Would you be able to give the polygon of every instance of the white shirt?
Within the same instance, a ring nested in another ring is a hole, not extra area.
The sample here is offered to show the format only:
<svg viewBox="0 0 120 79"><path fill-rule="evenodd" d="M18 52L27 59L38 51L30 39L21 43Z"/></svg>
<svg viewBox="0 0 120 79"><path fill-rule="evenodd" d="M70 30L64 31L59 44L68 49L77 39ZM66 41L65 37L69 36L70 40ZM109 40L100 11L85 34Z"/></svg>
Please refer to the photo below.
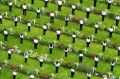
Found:
<svg viewBox="0 0 120 79"><path fill-rule="evenodd" d="M83 54L81 53L78 55L81 57L83 57Z"/></svg>
<svg viewBox="0 0 120 79"><path fill-rule="evenodd" d="M84 24L84 21L82 20L79 21L80 24Z"/></svg>
<svg viewBox="0 0 120 79"><path fill-rule="evenodd" d="M65 52L68 52L68 48L67 50L65 49L64 49Z"/></svg>
<svg viewBox="0 0 120 79"><path fill-rule="evenodd" d="M29 26L31 26L31 23L26 24Z"/></svg>
<svg viewBox="0 0 120 79"><path fill-rule="evenodd" d="M13 75L17 75L17 72L13 71Z"/></svg>
<svg viewBox="0 0 120 79"><path fill-rule="evenodd" d="M87 8L86 11L89 12L90 12L90 8Z"/></svg>
<svg viewBox="0 0 120 79"><path fill-rule="evenodd" d="M38 39L34 39L34 43L38 43Z"/></svg>
<svg viewBox="0 0 120 79"><path fill-rule="evenodd" d="M76 34L73 34L72 37L75 38L76 38Z"/></svg>
<svg viewBox="0 0 120 79"><path fill-rule="evenodd" d="M97 24L95 24L95 28L98 28L100 26Z"/></svg>
<svg viewBox="0 0 120 79"><path fill-rule="evenodd" d="M118 47L118 50L120 50L120 47Z"/></svg>
<svg viewBox="0 0 120 79"><path fill-rule="evenodd" d="M0 19L2 19L2 15L0 15Z"/></svg>
<svg viewBox="0 0 120 79"><path fill-rule="evenodd" d="M115 65L115 61L113 64L111 61L111 65L114 66Z"/></svg>
<svg viewBox="0 0 120 79"><path fill-rule="evenodd" d="M13 53L9 50L8 49L8 54L12 54Z"/></svg>
<svg viewBox="0 0 120 79"><path fill-rule="evenodd" d="M45 0L46 3L48 0Z"/></svg>
<svg viewBox="0 0 120 79"><path fill-rule="evenodd" d="M86 42L90 42L90 38L89 40L87 37Z"/></svg>
<svg viewBox="0 0 120 79"><path fill-rule="evenodd" d="M9 32L4 30L4 34L7 35L8 33Z"/></svg>
<svg viewBox="0 0 120 79"><path fill-rule="evenodd" d="M108 0L108 4L109 2L111 5L112 1L113 0Z"/></svg>
<svg viewBox="0 0 120 79"><path fill-rule="evenodd" d="M50 16L53 17L56 15L54 13L50 13Z"/></svg>
<svg viewBox="0 0 120 79"><path fill-rule="evenodd" d="M65 17L65 21L69 21L69 17Z"/></svg>
<svg viewBox="0 0 120 79"><path fill-rule="evenodd" d="M34 75L30 75L30 78L34 78Z"/></svg>
<svg viewBox="0 0 120 79"><path fill-rule="evenodd" d="M7 3L10 5L8 6L12 6L12 2Z"/></svg>
<svg viewBox="0 0 120 79"><path fill-rule="evenodd" d="M91 77L91 74L89 73L87 73L87 77Z"/></svg>
<svg viewBox="0 0 120 79"><path fill-rule="evenodd" d="M103 46L106 46L108 44L105 42L103 42Z"/></svg>
<svg viewBox="0 0 120 79"><path fill-rule="evenodd" d="M102 15L106 15L106 12L104 11L102 11Z"/></svg>
<svg viewBox="0 0 120 79"><path fill-rule="evenodd" d="M16 17L15 16L14 21L18 21L18 18Z"/></svg>
<svg viewBox="0 0 120 79"><path fill-rule="evenodd" d="M75 72L75 70L73 69L71 69L71 72Z"/></svg>
<svg viewBox="0 0 120 79"><path fill-rule="evenodd" d="M120 20L120 16L116 16L116 20Z"/></svg>
<svg viewBox="0 0 120 79"><path fill-rule="evenodd" d="M45 61L41 58L40 57L40 62L41 62Z"/></svg>
<svg viewBox="0 0 120 79"><path fill-rule="evenodd" d="M53 47L53 44L52 47L49 45L49 48L54 48Z"/></svg>
<svg viewBox="0 0 120 79"><path fill-rule="evenodd" d="M72 5L72 9L76 9L76 6L74 5Z"/></svg>
<svg viewBox="0 0 120 79"><path fill-rule="evenodd" d="M47 29L47 26L45 25L44 24L43 29Z"/></svg>
<svg viewBox="0 0 120 79"><path fill-rule="evenodd" d="M20 38L24 38L24 35L20 35Z"/></svg>
<svg viewBox="0 0 120 79"><path fill-rule="evenodd" d="M95 61L99 61L99 58L97 57L94 58Z"/></svg>
<svg viewBox="0 0 120 79"><path fill-rule="evenodd" d="M58 1L58 5L62 5L62 1Z"/></svg>
<svg viewBox="0 0 120 79"><path fill-rule="evenodd" d="M58 63L56 64L55 62L55 66L58 67L61 65Z"/></svg>
<svg viewBox="0 0 120 79"><path fill-rule="evenodd" d="M36 12L39 13L40 13L40 9L36 9Z"/></svg>
<svg viewBox="0 0 120 79"><path fill-rule="evenodd" d="M109 31L112 32L115 30L112 28L110 28Z"/></svg>
<svg viewBox="0 0 120 79"><path fill-rule="evenodd" d="M28 58L28 55L23 56L26 58Z"/></svg>
<svg viewBox="0 0 120 79"><path fill-rule="evenodd" d="M23 9L27 9L27 6L25 5L23 5Z"/></svg>
<svg viewBox="0 0 120 79"><path fill-rule="evenodd" d="M56 32L57 34L61 34L61 31L57 30Z"/></svg>

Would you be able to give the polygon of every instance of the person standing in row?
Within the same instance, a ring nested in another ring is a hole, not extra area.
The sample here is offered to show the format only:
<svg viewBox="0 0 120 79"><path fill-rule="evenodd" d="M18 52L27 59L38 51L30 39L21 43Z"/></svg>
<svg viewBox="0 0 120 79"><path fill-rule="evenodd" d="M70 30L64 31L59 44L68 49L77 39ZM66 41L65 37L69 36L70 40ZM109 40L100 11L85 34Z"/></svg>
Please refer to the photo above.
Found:
<svg viewBox="0 0 120 79"><path fill-rule="evenodd" d="M55 15L53 12L53 10L50 14L51 19L50 17L50 23L54 23L54 19Z"/></svg>
<svg viewBox="0 0 120 79"><path fill-rule="evenodd" d="M99 33L98 32L99 25L97 24L95 24L95 34Z"/></svg>
<svg viewBox="0 0 120 79"><path fill-rule="evenodd" d="M91 41L89 36L88 38L87 36L86 43L86 47L89 47Z"/></svg>
<svg viewBox="0 0 120 79"><path fill-rule="evenodd" d="M95 62L95 68L99 67L98 66L99 59L98 56L95 56L94 60Z"/></svg>
<svg viewBox="0 0 120 79"><path fill-rule="evenodd" d="M103 22L106 15L106 12L104 11L102 11L102 20Z"/></svg>
<svg viewBox="0 0 120 79"><path fill-rule="evenodd" d="M107 9L110 9L111 8L112 0L108 0L108 5Z"/></svg>
<svg viewBox="0 0 120 79"><path fill-rule="evenodd" d="M25 15L26 17L27 5L25 4L24 3L22 7L23 9L23 15Z"/></svg>
<svg viewBox="0 0 120 79"><path fill-rule="evenodd" d="M20 44L23 44L24 35L21 33L19 37L20 37Z"/></svg>
<svg viewBox="0 0 120 79"><path fill-rule="evenodd" d="M36 9L37 17L38 18L40 18L40 12L41 12L39 8Z"/></svg>
<svg viewBox="0 0 120 79"><path fill-rule="evenodd" d="M5 28L3 34L4 32L4 41L7 41L8 37L8 32Z"/></svg>
<svg viewBox="0 0 120 79"><path fill-rule="evenodd" d="M120 17L118 14L115 19L116 19L116 26L118 26L119 25Z"/></svg>
<svg viewBox="0 0 120 79"><path fill-rule="evenodd" d="M45 4L44 3L44 7L47 7L48 3L49 0L44 0Z"/></svg>
<svg viewBox="0 0 120 79"><path fill-rule="evenodd" d="M61 39L60 38L61 32L59 29L56 31L57 36L57 40Z"/></svg>
<svg viewBox="0 0 120 79"><path fill-rule="evenodd" d="M73 33L72 36L72 43L76 43L75 42L76 37L77 37L75 33Z"/></svg>
<svg viewBox="0 0 120 79"><path fill-rule="evenodd" d="M9 11L12 11L12 5L13 5L11 1L10 0L8 4L9 6Z"/></svg>
<svg viewBox="0 0 120 79"><path fill-rule="evenodd" d="M90 79L91 77L91 73L89 71L87 74L87 79Z"/></svg>
<svg viewBox="0 0 120 79"><path fill-rule="evenodd" d="M82 64L83 58L83 53L80 52L79 57L79 62L81 62Z"/></svg>
<svg viewBox="0 0 120 79"><path fill-rule="evenodd" d="M102 51L104 52L107 44L105 40L103 43L103 46Z"/></svg>
<svg viewBox="0 0 120 79"><path fill-rule="evenodd" d="M55 63L56 69L56 73L60 72L59 71L59 68L60 64L57 60Z"/></svg>
<svg viewBox="0 0 120 79"><path fill-rule="evenodd" d="M72 15L76 14L75 13L76 7L77 6L73 4L72 7Z"/></svg>
<svg viewBox="0 0 120 79"><path fill-rule="evenodd" d="M68 55L68 49L67 47L64 49L65 55L66 58Z"/></svg>
<svg viewBox="0 0 120 79"><path fill-rule="evenodd" d="M8 51L8 58L10 61L11 57L12 52L10 48Z"/></svg>
<svg viewBox="0 0 120 79"><path fill-rule="evenodd" d="M27 24L28 28L28 32L30 32L31 29L31 25L32 26L30 22Z"/></svg>
<svg viewBox="0 0 120 79"><path fill-rule="evenodd" d="M79 21L80 25L80 30L82 30L84 22L82 19Z"/></svg>
<svg viewBox="0 0 120 79"><path fill-rule="evenodd" d="M43 27L43 35L46 35L46 32L48 28L46 24L44 24Z"/></svg>
<svg viewBox="0 0 120 79"><path fill-rule="evenodd" d="M58 11L61 11L62 5L62 1L60 0L58 2Z"/></svg>
<svg viewBox="0 0 120 79"><path fill-rule="evenodd" d="M68 15L66 16L65 17L65 26L68 26L68 23L70 19Z"/></svg>
<svg viewBox="0 0 120 79"><path fill-rule="evenodd" d="M28 55L26 54L24 55L25 61L25 63L27 63L28 57Z"/></svg>
<svg viewBox="0 0 120 79"><path fill-rule="evenodd" d="M38 39L35 38L34 41L34 49L37 49L38 43Z"/></svg>
<svg viewBox="0 0 120 79"><path fill-rule="evenodd" d="M90 10L91 12L90 8L87 8L86 11L86 18L89 18L90 14Z"/></svg>
<svg viewBox="0 0 120 79"><path fill-rule="evenodd" d="M52 52L53 48L53 44L51 43L50 43L49 47L49 51L51 55L53 51Z"/></svg>
<svg viewBox="0 0 120 79"><path fill-rule="evenodd" d="M111 63L111 72L113 72L115 64L115 60L114 59Z"/></svg>
<svg viewBox="0 0 120 79"><path fill-rule="evenodd" d="M109 30L109 38L112 38L112 35L114 31L113 27L111 26Z"/></svg>
<svg viewBox="0 0 120 79"><path fill-rule="evenodd" d="M16 15L14 18L14 24L16 28L17 26L18 19Z"/></svg>
<svg viewBox="0 0 120 79"><path fill-rule="evenodd" d="M0 24L2 24L2 14L0 12Z"/></svg>
<svg viewBox="0 0 120 79"><path fill-rule="evenodd" d="M94 7L96 7L97 0L94 0Z"/></svg>
<svg viewBox="0 0 120 79"><path fill-rule="evenodd" d="M31 4L34 4L34 0L31 0Z"/></svg>
<svg viewBox="0 0 120 79"><path fill-rule="evenodd" d="M71 77L74 77L75 73L75 69L72 68L71 71Z"/></svg>
<svg viewBox="0 0 120 79"><path fill-rule="evenodd" d="M34 75L30 75L30 79L34 79Z"/></svg>
<svg viewBox="0 0 120 79"><path fill-rule="evenodd" d="M44 62L43 58L40 58L39 62L40 60L40 67L44 66L43 65L43 61Z"/></svg>
<svg viewBox="0 0 120 79"><path fill-rule="evenodd" d="M118 56L120 56L120 45L118 48Z"/></svg>
<svg viewBox="0 0 120 79"><path fill-rule="evenodd" d="M13 72L13 79L16 79L17 73L15 69Z"/></svg>

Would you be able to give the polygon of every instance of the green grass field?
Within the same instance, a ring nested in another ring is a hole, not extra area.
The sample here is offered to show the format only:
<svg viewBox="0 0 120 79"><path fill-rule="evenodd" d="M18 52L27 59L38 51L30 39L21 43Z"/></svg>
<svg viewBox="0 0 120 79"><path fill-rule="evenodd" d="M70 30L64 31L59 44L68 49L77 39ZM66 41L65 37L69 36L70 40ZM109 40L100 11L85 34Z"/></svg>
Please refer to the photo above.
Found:
<svg viewBox="0 0 120 79"><path fill-rule="evenodd" d="M3 23L0 27L0 66L3 66L1 71L0 72L0 79L12 79L12 72L15 68L18 72L18 74L16 79L29 79L30 74L34 74L35 78L35 79L87 79L86 75L88 71L91 71L92 75L91 79L102 79L102 75L107 75L109 79L114 76L115 78L113 79L119 79L120 73L120 62L119 60L117 61L113 72L110 72L110 64L112 60L120 58L117 54L117 48L120 44L120 24L113 34L112 38L109 38L109 31L108 31L110 27L115 25L115 17L116 15L120 15L120 5L111 5L111 9L109 11L107 10L107 0L105 0L105 2L98 0L97 5L98 6L94 7L89 19L87 19L82 31L79 30L79 23L75 21L80 19L86 19L86 15L85 8L88 7L92 7L93 5L93 0L83 0L83 2L77 9L74 16L72 16L72 18L67 27L65 25L64 17L67 15L71 16L71 7L66 5L70 5L74 4L78 5L79 1L80 0L66 0L66 4L62 5L62 9L55 18L55 23L48 23L50 22L50 18L49 13L52 11L56 13L58 12L57 9L57 1L59 0L51 0L56 2L55 3L50 1L47 8L44 8L44 0L35 0L35 4L31 4L31 0L17 0L17 5L13 5L13 9L10 13L9 9L8 2L3 0L4 1L0 1L0 13L2 13L3 17ZM94 73L93 71L94 63L94 58L96 55L100 56L100 60L99 65L96 69ZM22 6L25 2L28 6L31 5L28 9L27 11L27 15L23 17L22 12L21 4ZM92 35L96 36L95 37L91 43L89 48L86 47L86 39L88 36L92 38L91 34ZM55 73L55 60L57 60L61 61L60 69L58 74ZM27 22L29 22L33 23L33 19L37 20L36 21L36 24L31 27L31 31L27 33ZM16 28L14 25L14 21L13 19L15 15L19 18L20 14L22 17L22 21L18 21L18 25ZM45 13L41 14L40 18L36 18L36 14L35 9L39 7L43 12L45 11ZM8 41L4 41L3 32L5 28L9 31ZM110 40L107 44L105 52L102 52L102 43L104 40L108 40L109 39ZM78 52L79 50L83 52L84 53L83 62L79 64L79 56ZM62 33L59 41L56 40L56 30L59 29L63 32ZM33 39L35 38L39 38L40 40L38 45L38 49L34 49L34 44ZM7 51L9 50L7 49L14 49L14 51L12 55L12 59L10 60L7 59L8 55ZM20 44L19 36L21 33L26 34L23 44ZM43 56L45 59L43 66L44 67L39 67L39 57ZM103 10L108 12L105 18L104 22L101 21L101 11L104 11ZM43 31L42 27L44 24L48 24L49 28L45 35L43 35ZM71 50L68 53L68 57L64 57L64 48L69 46ZM100 27L97 34L94 33L94 26L96 23L100 23ZM28 51L29 55L28 62L24 64L24 53ZM53 54L49 54L49 45L50 43L54 43ZM73 68L76 70L75 75L73 78L70 77L70 69ZM73 32L77 34L76 42L73 45L72 40L72 36ZM114 0L115 3L120 4L120 0ZM8 13L8 17L5 17L5 12L7 11ZM24 67L21 69L20 67L21 63ZM87 49L87 52L84 51L84 49ZM18 51L22 51L19 54ZM14 3L14 0L11 1ZM95 74L98 73L98 76ZM51 75L54 74L55 76Z"/></svg>

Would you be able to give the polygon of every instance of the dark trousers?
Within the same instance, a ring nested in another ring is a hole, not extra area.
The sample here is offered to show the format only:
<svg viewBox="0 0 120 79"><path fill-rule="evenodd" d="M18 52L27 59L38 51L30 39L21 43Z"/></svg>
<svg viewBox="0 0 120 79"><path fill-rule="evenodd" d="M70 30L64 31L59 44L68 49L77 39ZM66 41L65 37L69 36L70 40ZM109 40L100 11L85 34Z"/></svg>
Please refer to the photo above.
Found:
<svg viewBox="0 0 120 79"><path fill-rule="evenodd" d="M94 0L94 7L96 7L97 0Z"/></svg>
<svg viewBox="0 0 120 79"><path fill-rule="evenodd" d="M23 15L27 15L26 14L27 9L23 9Z"/></svg>
<svg viewBox="0 0 120 79"><path fill-rule="evenodd" d="M83 0L80 0L80 3L83 3Z"/></svg>
<svg viewBox="0 0 120 79"><path fill-rule="evenodd" d="M17 21L14 21L14 24L16 28L17 26Z"/></svg>
<svg viewBox="0 0 120 79"><path fill-rule="evenodd" d="M46 35L46 29L43 29L43 35Z"/></svg>
<svg viewBox="0 0 120 79"><path fill-rule="evenodd" d="M86 45L86 47L89 47L90 43L91 42L87 42Z"/></svg>
<svg viewBox="0 0 120 79"><path fill-rule="evenodd" d="M109 38L112 38L112 33L114 32L110 32L109 34Z"/></svg>
<svg viewBox="0 0 120 79"><path fill-rule="evenodd" d="M68 21L65 21L65 26L68 26Z"/></svg>
<svg viewBox="0 0 120 79"><path fill-rule="evenodd" d="M84 57L79 57L79 62L82 62L83 58Z"/></svg>
<svg viewBox="0 0 120 79"><path fill-rule="evenodd" d="M104 53L105 49L106 45L105 47L104 45L102 50Z"/></svg>
<svg viewBox="0 0 120 79"><path fill-rule="evenodd" d="M49 48L49 51L51 55L52 53L52 48Z"/></svg>
<svg viewBox="0 0 120 79"><path fill-rule="evenodd" d="M59 67L56 67L56 73L58 73L59 69Z"/></svg>
<svg viewBox="0 0 120 79"><path fill-rule="evenodd" d="M95 67L98 67L98 61L95 61Z"/></svg>
<svg viewBox="0 0 120 79"><path fill-rule="evenodd" d="M20 44L23 44L23 38L20 38Z"/></svg>
<svg viewBox="0 0 120 79"><path fill-rule="evenodd" d="M37 18L40 18L40 13L37 13Z"/></svg>
<svg viewBox="0 0 120 79"><path fill-rule="evenodd" d="M27 58L25 58L25 63L27 63Z"/></svg>
<svg viewBox="0 0 120 79"><path fill-rule="evenodd" d="M48 1L45 1L45 5L43 6L47 7Z"/></svg>
<svg viewBox="0 0 120 79"><path fill-rule="evenodd" d="M119 24L119 20L116 20L116 26L120 25Z"/></svg>
<svg viewBox="0 0 120 79"><path fill-rule="evenodd" d="M8 59L11 59L11 54L8 54Z"/></svg>
<svg viewBox="0 0 120 79"><path fill-rule="evenodd" d="M72 9L72 13L74 16L75 13L75 9Z"/></svg>
<svg viewBox="0 0 120 79"><path fill-rule="evenodd" d="M28 32L30 32L30 26L28 26Z"/></svg>
<svg viewBox="0 0 120 79"><path fill-rule="evenodd" d="M87 79L90 79L90 77L87 77Z"/></svg>
<svg viewBox="0 0 120 79"><path fill-rule="evenodd" d="M95 28L95 34L97 34L98 28Z"/></svg>
<svg viewBox="0 0 120 79"><path fill-rule="evenodd" d="M31 4L34 4L34 0L31 0Z"/></svg>
<svg viewBox="0 0 120 79"><path fill-rule="evenodd" d="M86 18L89 18L90 14L90 12L87 12Z"/></svg>
<svg viewBox="0 0 120 79"><path fill-rule="evenodd" d="M102 21L104 21L105 15L102 15Z"/></svg>
<svg viewBox="0 0 120 79"><path fill-rule="evenodd" d="M12 6L9 6L9 11L12 11Z"/></svg>
<svg viewBox="0 0 120 79"><path fill-rule="evenodd" d="M74 77L74 74L76 73L72 72L71 73L71 77Z"/></svg>
<svg viewBox="0 0 120 79"><path fill-rule="evenodd" d="M83 26L83 24L80 24L80 30L82 30Z"/></svg>
<svg viewBox="0 0 120 79"><path fill-rule="evenodd" d="M4 35L4 41L7 41L8 35Z"/></svg>
<svg viewBox="0 0 120 79"><path fill-rule="evenodd" d="M57 34L57 40L61 39L60 38L60 34Z"/></svg>
<svg viewBox="0 0 120 79"><path fill-rule="evenodd" d="M111 64L111 72L113 72L114 68L113 64L112 66Z"/></svg>
<svg viewBox="0 0 120 79"><path fill-rule="evenodd" d="M54 17L51 17L50 22L50 23L54 23Z"/></svg>
<svg viewBox="0 0 120 79"><path fill-rule="evenodd" d="M40 67L44 66L43 65L43 62L40 62Z"/></svg>
<svg viewBox="0 0 120 79"><path fill-rule="evenodd" d="M67 57L67 52L65 52L65 57Z"/></svg>
<svg viewBox="0 0 120 79"><path fill-rule="evenodd" d="M0 24L2 24L2 19L0 19Z"/></svg>
<svg viewBox="0 0 120 79"><path fill-rule="evenodd" d="M72 43L75 43L75 38L73 38Z"/></svg>
<svg viewBox="0 0 120 79"><path fill-rule="evenodd" d="M13 75L13 79L16 79L16 75Z"/></svg>
<svg viewBox="0 0 120 79"><path fill-rule="evenodd" d="M111 4L109 2L108 5L107 9L110 9L111 8Z"/></svg>
<svg viewBox="0 0 120 79"><path fill-rule="evenodd" d="M61 10L62 5L58 5L58 11L62 11Z"/></svg>
<svg viewBox="0 0 120 79"><path fill-rule="evenodd" d="M120 50L118 50L118 56L120 56Z"/></svg>
<svg viewBox="0 0 120 79"><path fill-rule="evenodd" d="M38 49L37 48L38 43L34 43L34 49Z"/></svg>

